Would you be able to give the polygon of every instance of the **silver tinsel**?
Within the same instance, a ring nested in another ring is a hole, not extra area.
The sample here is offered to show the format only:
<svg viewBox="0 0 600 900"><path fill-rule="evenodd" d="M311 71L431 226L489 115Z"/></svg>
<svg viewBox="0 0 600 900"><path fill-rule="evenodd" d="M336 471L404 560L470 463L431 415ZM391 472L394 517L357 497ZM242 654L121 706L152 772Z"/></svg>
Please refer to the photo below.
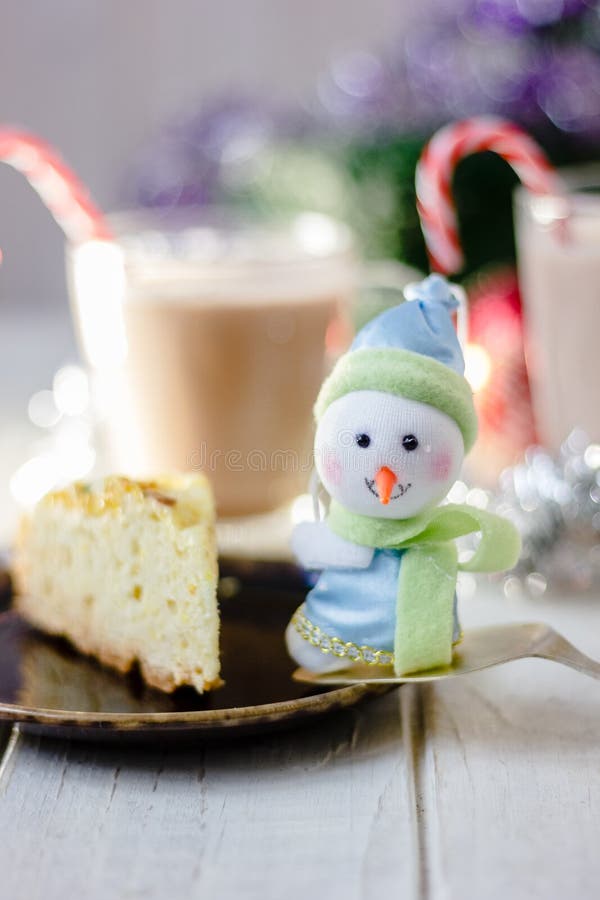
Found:
<svg viewBox="0 0 600 900"><path fill-rule="evenodd" d="M508 591L524 588L531 593L543 593L547 584L556 585L564 584L584 590L600 577L600 445L591 443L582 431L574 431L566 440L556 458L539 447L529 448L522 462L502 472L497 493L491 496L489 508L509 518L517 527L522 537L523 547L519 563L504 583Z"/></svg>
<svg viewBox="0 0 600 900"><path fill-rule="evenodd" d="M540 447L530 447L522 462L502 472L496 492L470 487L462 481L456 482L448 497L449 502L463 502L501 514L514 523L522 538L522 552L516 567L504 576L504 590L507 595L529 594L534 596L543 594L548 587L565 587L584 591L600 580L600 444L591 443L583 431L574 431L569 436L556 457ZM466 558L471 555L478 539L473 535L459 541L459 550Z"/></svg>

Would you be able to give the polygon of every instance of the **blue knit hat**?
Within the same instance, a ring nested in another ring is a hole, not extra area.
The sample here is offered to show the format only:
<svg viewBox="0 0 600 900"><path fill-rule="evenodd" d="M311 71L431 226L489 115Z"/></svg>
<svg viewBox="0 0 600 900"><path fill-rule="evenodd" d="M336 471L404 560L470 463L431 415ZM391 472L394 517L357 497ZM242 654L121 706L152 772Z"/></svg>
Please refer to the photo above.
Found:
<svg viewBox="0 0 600 900"><path fill-rule="evenodd" d="M406 302L385 311L365 325L355 338L349 351L365 348L391 348L408 350L437 360L460 374L464 375L464 359L450 314L458 307L458 302L445 278L434 274L423 281L409 286L405 291Z"/></svg>
<svg viewBox="0 0 600 900"><path fill-rule="evenodd" d="M382 313L368 323L357 335L348 352L340 358L322 387L315 405L315 415L318 421L328 406L341 396L356 390L378 390L431 405L453 418L461 430L466 450L474 443L477 431L477 420L470 387L464 376L464 359L451 316L458 303L447 281L439 275L433 275L405 290L407 301Z"/></svg>

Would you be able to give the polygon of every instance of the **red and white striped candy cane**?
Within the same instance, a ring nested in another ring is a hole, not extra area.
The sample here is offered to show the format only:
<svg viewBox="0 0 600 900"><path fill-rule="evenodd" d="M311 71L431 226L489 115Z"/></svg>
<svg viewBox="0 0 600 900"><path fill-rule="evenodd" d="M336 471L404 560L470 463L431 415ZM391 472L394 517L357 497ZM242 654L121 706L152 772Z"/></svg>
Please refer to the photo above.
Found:
<svg viewBox="0 0 600 900"><path fill-rule="evenodd" d="M536 142L520 128L509 121L496 117L475 117L445 126L436 133L423 150L416 172L417 207L432 269L447 275L453 274L463 269L464 259L460 244L456 211L452 194L452 178L458 162L466 156L483 151L493 151L509 163L517 174L525 188L535 194L564 196L566 192L561 180Z"/></svg>
<svg viewBox="0 0 600 900"><path fill-rule="evenodd" d="M107 240L112 237L102 212L95 206L83 184L65 164L51 146L34 136L23 131L9 127L0 127L0 161L5 162L23 174L63 230L68 240L77 243L90 239Z"/></svg>

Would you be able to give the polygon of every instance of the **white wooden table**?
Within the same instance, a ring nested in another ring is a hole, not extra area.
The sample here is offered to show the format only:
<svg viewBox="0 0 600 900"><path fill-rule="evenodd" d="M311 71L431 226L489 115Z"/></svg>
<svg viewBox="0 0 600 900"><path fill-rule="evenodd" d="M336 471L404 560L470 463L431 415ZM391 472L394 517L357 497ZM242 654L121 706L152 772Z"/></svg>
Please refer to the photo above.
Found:
<svg viewBox="0 0 600 900"><path fill-rule="evenodd" d="M172 900L202 898L218 900L321 900L440 898L444 900L520 900L524 898L595 900L600 896L600 683L537 659L430 687L407 687L302 730L217 746L186 748L107 746L41 739L0 727L0 900ZM70 352L67 332L53 320L34 325L3 319L0 337L0 531L8 476L24 452L16 436L31 391L48 386L53 372ZM600 596L510 603L496 590L482 588L476 597L461 604L464 625L511 619L546 619L587 652L600 658Z"/></svg>
<svg viewBox="0 0 600 900"><path fill-rule="evenodd" d="M227 745L186 748L106 746L42 739L8 730L0 776L0 896L15 900L69 900L73 898L206 898L264 898L350 900L375 897L420 898L597 898L600 894L600 684L549 662L533 660L433 686L409 686L303 730L250 739ZM464 625L511 619L546 619L586 651L600 658L600 596L508 603L497 590L483 587L475 598L463 603Z"/></svg>

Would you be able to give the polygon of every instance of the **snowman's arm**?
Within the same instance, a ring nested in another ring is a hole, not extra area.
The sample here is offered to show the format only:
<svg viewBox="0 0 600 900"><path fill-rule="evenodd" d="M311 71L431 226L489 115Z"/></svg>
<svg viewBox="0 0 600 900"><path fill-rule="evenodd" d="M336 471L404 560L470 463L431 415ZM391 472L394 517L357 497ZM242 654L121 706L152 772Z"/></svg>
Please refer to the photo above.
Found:
<svg viewBox="0 0 600 900"><path fill-rule="evenodd" d="M329 568L352 568L363 569L369 566L373 557L373 548L360 545L350 542L332 532L325 522L304 522L296 526L293 532L291 542L292 550L302 566L307 569L319 570Z"/></svg>

